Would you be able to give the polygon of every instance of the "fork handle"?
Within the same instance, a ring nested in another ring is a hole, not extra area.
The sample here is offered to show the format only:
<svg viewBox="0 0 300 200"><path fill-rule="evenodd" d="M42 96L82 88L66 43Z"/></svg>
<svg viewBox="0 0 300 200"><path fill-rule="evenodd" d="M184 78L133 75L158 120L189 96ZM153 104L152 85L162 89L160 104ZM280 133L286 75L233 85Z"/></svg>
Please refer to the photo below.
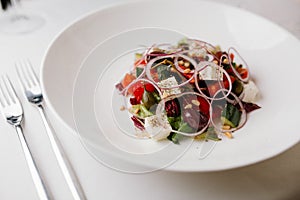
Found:
<svg viewBox="0 0 300 200"><path fill-rule="evenodd" d="M53 133L51 128L45 115L43 106L41 104L37 106L43 122L53 150L59 165L62 171L66 181L73 196L74 200L85 200L87 199L85 195L77 177L73 169L69 160L68 160L60 142L55 134Z"/></svg>
<svg viewBox="0 0 300 200"><path fill-rule="evenodd" d="M41 177L38 169L32 155L25 137L24 136L23 131L21 125L16 125L15 128L19 138L28 166L31 173L32 178L34 183L37 190L38 195L40 199L41 200L50 200L50 198L46 190L45 184L44 183Z"/></svg>

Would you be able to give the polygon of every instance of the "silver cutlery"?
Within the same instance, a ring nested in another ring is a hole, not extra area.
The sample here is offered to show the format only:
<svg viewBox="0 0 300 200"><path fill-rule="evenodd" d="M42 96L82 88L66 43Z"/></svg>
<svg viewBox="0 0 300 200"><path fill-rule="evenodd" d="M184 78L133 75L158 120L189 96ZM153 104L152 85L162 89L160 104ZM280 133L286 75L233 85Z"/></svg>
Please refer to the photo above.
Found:
<svg viewBox="0 0 300 200"><path fill-rule="evenodd" d="M23 109L20 102L10 81L7 76L2 76L0 84L0 100L1 110L7 122L14 127L18 135L25 157L34 183L37 190L38 195L41 200L46 200L50 199L47 193L45 185L41 177L35 162L33 158L22 129Z"/></svg>
<svg viewBox="0 0 300 200"><path fill-rule="evenodd" d="M62 170L63 174L71 192L75 200L82 200L86 199L86 197L81 186L77 177L65 153L59 140L50 127L44 112L43 103L43 97L39 82L29 60L24 60L17 63L16 64L17 73L19 77L21 85L25 93L27 100L31 103L36 106L40 114L42 119L54 153L56 157L61 170Z"/></svg>

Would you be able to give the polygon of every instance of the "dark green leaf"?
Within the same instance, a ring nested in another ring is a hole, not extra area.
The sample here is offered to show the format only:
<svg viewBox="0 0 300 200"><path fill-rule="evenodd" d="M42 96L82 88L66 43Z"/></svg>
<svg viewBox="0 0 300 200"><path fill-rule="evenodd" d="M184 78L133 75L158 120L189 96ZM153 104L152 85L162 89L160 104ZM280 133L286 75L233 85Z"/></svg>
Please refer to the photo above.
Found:
<svg viewBox="0 0 300 200"><path fill-rule="evenodd" d="M189 126L188 123L184 122L183 124L182 122L178 130L178 131L186 133L189 133L194 132L194 129Z"/></svg>
<svg viewBox="0 0 300 200"><path fill-rule="evenodd" d="M171 132L169 136L166 138L171 141L175 144L179 144L180 139L180 135L176 133L172 132Z"/></svg>
<svg viewBox="0 0 300 200"><path fill-rule="evenodd" d="M144 69L145 68L137 67L136 68L136 77L139 77L143 71Z"/></svg>
<svg viewBox="0 0 300 200"><path fill-rule="evenodd" d="M232 127L237 127L240 121L241 116L241 112L240 111L237 107L232 104L227 102L225 109L222 112L222 119L223 123Z"/></svg>

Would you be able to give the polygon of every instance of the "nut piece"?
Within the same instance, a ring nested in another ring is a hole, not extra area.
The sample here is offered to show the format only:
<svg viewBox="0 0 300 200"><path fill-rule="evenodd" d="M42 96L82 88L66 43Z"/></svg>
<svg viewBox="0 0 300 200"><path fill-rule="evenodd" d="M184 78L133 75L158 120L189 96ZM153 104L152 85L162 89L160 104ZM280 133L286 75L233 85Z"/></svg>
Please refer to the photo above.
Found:
<svg viewBox="0 0 300 200"><path fill-rule="evenodd" d="M188 104L183 108L188 109L192 108L192 105L190 104Z"/></svg>
<svg viewBox="0 0 300 200"><path fill-rule="evenodd" d="M185 73L190 73L192 71L188 68L183 71Z"/></svg>
<svg viewBox="0 0 300 200"><path fill-rule="evenodd" d="M189 67L190 65L190 63L189 62L185 62L184 65L184 67Z"/></svg>
<svg viewBox="0 0 300 200"><path fill-rule="evenodd" d="M224 134L227 138L232 139L233 137L232 133L230 132L225 132Z"/></svg>
<svg viewBox="0 0 300 200"><path fill-rule="evenodd" d="M138 107L134 112L134 114L138 114L138 113L140 110Z"/></svg>
<svg viewBox="0 0 300 200"><path fill-rule="evenodd" d="M178 64L182 66L184 65L184 61L182 60L181 60L177 62L179 63Z"/></svg>
<svg viewBox="0 0 300 200"><path fill-rule="evenodd" d="M228 125L225 125L221 127L223 128L221 129L226 130L230 130L232 128Z"/></svg>
<svg viewBox="0 0 300 200"><path fill-rule="evenodd" d="M125 106L121 106L120 109L120 111L124 111L126 109Z"/></svg>
<svg viewBox="0 0 300 200"><path fill-rule="evenodd" d="M197 100L193 100L191 101L195 106L199 106L200 104L201 103Z"/></svg>

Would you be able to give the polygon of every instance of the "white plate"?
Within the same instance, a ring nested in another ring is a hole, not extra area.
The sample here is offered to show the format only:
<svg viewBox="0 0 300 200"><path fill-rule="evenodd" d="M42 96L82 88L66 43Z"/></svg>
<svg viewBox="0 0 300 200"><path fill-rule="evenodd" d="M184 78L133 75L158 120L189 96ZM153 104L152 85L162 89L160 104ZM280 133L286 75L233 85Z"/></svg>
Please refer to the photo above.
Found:
<svg viewBox="0 0 300 200"><path fill-rule="evenodd" d="M165 168L176 161L188 148L192 144L192 140L183 140L180 145L175 145L168 140L157 142L151 139L142 139L133 137L135 131L129 116L126 112L121 112L120 109L123 104L123 99L115 89L115 85L128 70L136 52L141 52L142 49L153 44L169 43L174 44L185 35L169 30L153 28L142 28L123 32L108 39L96 46L87 56L84 60L75 81L73 95L73 107L74 119L77 131L80 136L85 147L98 161L114 169L125 172L136 173L141 173L153 171Z"/></svg>
<svg viewBox="0 0 300 200"><path fill-rule="evenodd" d="M109 37L124 31L142 27L156 27L178 31L190 37L202 39L214 44L219 44L224 48L231 46L236 47L248 62L252 74L262 93L260 104L263 108L250 115L250 119L244 128L237 133L234 140L225 140L218 143L210 154L205 159L199 160L199 144L195 143L179 160L166 169L180 171L211 171L228 169L252 164L272 157L286 150L298 142L300 138L300 134L297 129L298 117L300 110L300 95L295 92L299 70L296 65L300 46L300 42L286 31L274 24L260 17L238 9L214 3L197 1L184 1L189 9L187 13L182 7L182 1L155 1L153 2L139 2L120 5L103 9L82 18L63 31L54 41L50 47L44 60L42 75L42 83L48 105L61 121L71 128L75 130L72 107L72 93L77 73L86 56L99 44ZM103 155L112 158L117 162L121 159L113 155L103 153L106 149L90 146L86 149L88 149L97 158Z"/></svg>

